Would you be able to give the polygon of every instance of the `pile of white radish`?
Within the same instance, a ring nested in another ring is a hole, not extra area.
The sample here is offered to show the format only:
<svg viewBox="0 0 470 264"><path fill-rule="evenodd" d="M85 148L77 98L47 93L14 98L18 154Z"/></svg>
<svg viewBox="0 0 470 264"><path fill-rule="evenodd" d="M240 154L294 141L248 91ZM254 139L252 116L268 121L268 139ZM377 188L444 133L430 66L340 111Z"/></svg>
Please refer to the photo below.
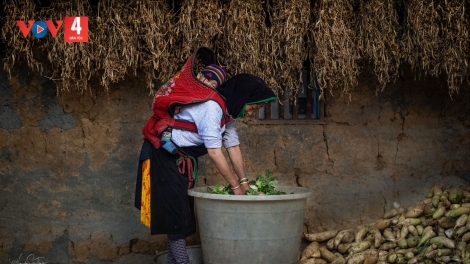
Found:
<svg viewBox="0 0 470 264"><path fill-rule="evenodd" d="M455 187L445 190L438 186L434 186L422 204L408 208L394 208L385 213L383 218L374 223L344 230L333 230L315 233L305 233L302 237L310 243L301 253L299 264L323 264L328 263L341 264L346 263L350 264L395 263L459 263L470 264L470 241L470 189L463 187Z"/></svg>

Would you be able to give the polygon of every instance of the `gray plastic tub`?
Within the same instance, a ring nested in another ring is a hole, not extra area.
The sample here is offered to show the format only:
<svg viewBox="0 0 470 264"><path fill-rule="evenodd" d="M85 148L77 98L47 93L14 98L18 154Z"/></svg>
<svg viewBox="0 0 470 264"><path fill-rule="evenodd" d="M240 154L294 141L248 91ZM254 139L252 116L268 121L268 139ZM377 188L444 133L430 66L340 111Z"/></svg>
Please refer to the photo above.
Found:
<svg viewBox="0 0 470 264"><path fill-rule="evenodd" d="M223 263L238 264L255 263L284 264L297 263L299 254L306 201L313 193L312 189L289 186L277 186L276 189L286 192L286 195L245 196L225 195L207 193L207 187L197 187L189 190L189 195L194 196L204 264L219 264Z"/></svg>

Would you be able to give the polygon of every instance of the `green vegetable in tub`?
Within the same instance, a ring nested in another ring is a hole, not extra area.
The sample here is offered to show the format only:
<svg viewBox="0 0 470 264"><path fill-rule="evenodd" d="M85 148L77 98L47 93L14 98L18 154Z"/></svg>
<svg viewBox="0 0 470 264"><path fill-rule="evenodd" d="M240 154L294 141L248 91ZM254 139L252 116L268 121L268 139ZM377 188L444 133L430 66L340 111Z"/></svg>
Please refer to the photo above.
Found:
<svg viewBox="0 0 470 264"><path fill-rule="evenodd" d="M279 183L277 177L273 177L268 169L267 171L266 169L265 175L264 177L260 175L257 175L256 179L249 182L250 186L255 186L256 190L254 190L255 188L252 188L245 193L248 195L258 195L262 194L269 195L279 195L286 194L286 193L281 191L275 190L275 186Z"/></svg>
<svg viewBox="0 0 470 264"><path fill-rule="evenodd" d="M265 176L257 175L256 179L249 182L250 188L246 193L248 195L281 195L286 193L281 191L275 190L275 187L278 183L278 179L272 176L268 169L266 171ZM207 186L207 192L214 194L234 194L230 188L229 184L225 185L221 185L217 184L212 188Z"/></svg>
<svg viewBox="0 0 470 264"><path fill-rule="evenodd" d="M207 191L208 193L217 194L233 194L233 192L228 184L226 185L220 185L218 184L213 187L214 188L208 187L207 186Z"/></svg>
<svg viewBox="0 0 470 264"><path fill-rule="evenodd" d="M260 194L257 189L253 188L250 188L247 192L246 190L246 195L260 195Z"/></svg>

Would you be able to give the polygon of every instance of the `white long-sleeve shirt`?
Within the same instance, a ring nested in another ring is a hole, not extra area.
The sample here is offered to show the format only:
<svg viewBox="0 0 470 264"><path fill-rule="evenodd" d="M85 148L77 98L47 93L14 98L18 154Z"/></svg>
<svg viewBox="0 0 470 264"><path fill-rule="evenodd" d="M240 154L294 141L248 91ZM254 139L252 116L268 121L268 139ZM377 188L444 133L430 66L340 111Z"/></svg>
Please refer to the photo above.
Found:
<svg viewBox="0 0 470 264"><path fill-rule="evenodd" d="M171 140L177 145L181 147L195 146L204 144L206 148L221 148L223 141L225 148L227 148L239 145L238 135L236 131L235 120L231 120L222 127L220 125L223 115L223 111L217 102L210 100L205 102L182 107L179 112L175 115L174 119L180 119L195 123L198 129L198 133L195 133L184 130L174 128L172 134Z"/></svg>

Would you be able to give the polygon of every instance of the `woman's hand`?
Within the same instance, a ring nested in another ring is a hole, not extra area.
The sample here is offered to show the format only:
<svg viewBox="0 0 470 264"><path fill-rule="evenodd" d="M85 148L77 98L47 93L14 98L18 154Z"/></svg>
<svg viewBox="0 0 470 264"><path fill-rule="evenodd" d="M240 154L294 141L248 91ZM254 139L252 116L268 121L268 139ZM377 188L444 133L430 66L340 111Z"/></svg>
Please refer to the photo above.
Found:
<svg viewBox="0 0 470 264"><path fill-rule="evenodd" d="M241 186L240 189L242 189L244 194L246 194L246 190L247 192L250 188L249 184L248 183L248 182L244 183L243 183L239 186Z"/></svg>
<svg viewBox="0 0 470 264"><path fill-rule="evenodd" d="M217 168L220 173L230 185L233 189L234 188L239 185L237 175L231 171L231 170L227 161L220 148L208 148L208 154L215 164ZM239 188L236 189L240 189L240 186Z"/></svg>
<svg viewBox="0 0 470 264"><path fill-rule="evenodd" d="M248 179L246 177L243 160L241 152L239 145L237 145L227 149L232 165L238 177L240 178L239 183L241 184L241 188L239 189L242 189L244 194L250 189L250 187L248 183Z"/></svg>
<svg viewBox="0 0 470 264"><path fill-rule="evenodd" d="M242 188L241 186L240 188L238 188L234 190L233 191L235 195L245 195L245 192Z"/></svg>
<svg viewBox="0 0 470 264"><path fill-rule="evenodd" d="M244 183L245 184L240 184L237 175L245 177L244 170L240 152L238 146L232 148L230 148L229 152L229 156L232 157L232 162L238 165L234 166L234 167L237 174L233 173L230 168L228 163L220 148L208 148L208 154L215 164L218 170L230 185L235 195L245 195L247 190L249 190L249 185Z"/></svg>

